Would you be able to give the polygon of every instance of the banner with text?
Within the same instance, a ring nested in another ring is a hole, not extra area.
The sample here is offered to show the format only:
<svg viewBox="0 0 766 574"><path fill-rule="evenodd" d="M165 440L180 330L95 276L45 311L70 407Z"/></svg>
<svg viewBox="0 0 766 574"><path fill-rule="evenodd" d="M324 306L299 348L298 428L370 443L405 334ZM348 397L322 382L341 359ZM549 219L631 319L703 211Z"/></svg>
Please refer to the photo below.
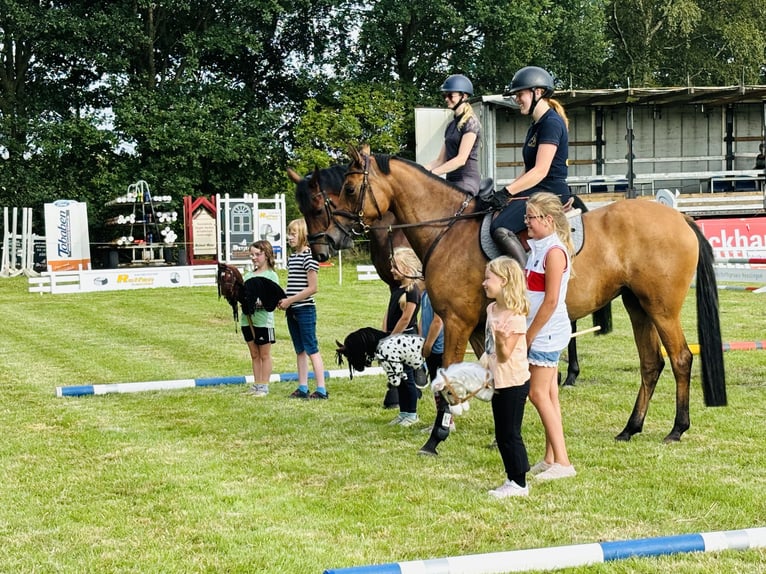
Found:
<svg viewBox="0 0 766 574"><path fill-rule="evenodd" d="M45 227L46 233L47 263L49 271L66 271L82 269L90 269L91 263L87 211L87 203L68 200L58 200L52 203L45 203L44 208Z"/></svg>

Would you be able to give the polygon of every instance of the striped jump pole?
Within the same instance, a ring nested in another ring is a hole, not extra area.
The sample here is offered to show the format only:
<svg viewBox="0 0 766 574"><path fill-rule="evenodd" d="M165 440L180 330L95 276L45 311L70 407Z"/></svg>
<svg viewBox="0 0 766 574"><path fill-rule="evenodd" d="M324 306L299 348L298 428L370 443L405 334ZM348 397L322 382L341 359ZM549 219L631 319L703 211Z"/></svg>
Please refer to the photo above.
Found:
<svg viewBox="0 0 766 574"><path fill-rule="evenodd" d="M189 379L165 380L141 382L135 382L56 387L56 397L62 397L96 395L102 395L116 393L131 393L149 391L171 390L187 388L239 384L251 384L255 381L253 375L235 376ZM286 382L298 380L298 373L271 374L270 382ZM348 377L348 370L331 370L325 372L325 379ZM362 372L356 372L356 376L385 374L381 367L371 367ZM314 374L310 371L309 378L313 378Z"/></svg>
<svg viewBox="0 0 766 574"><path fill-rule="evenodd" d="M636 557L652 557L683 553L743 550L766 547L766 528L752 528L743 530L723 531L651 538L532 549L425 560L326 570L323 574L500 574L512 572L559 569L590 565Z"/></svg>
<svg viewBox="0 0 766 574"><path fill-rule="evenodd" d="M757 340L753 341L742 341L726 343L722 343L722 351L739 351L762 350L766 349L766 340ZM700 355L700 344L689 344L688 346L693 355ZM663 356L667 356L667 353L663 345L661 351Z"/></svg>
<svg viewBox="0 0 766 574"><path fill-rule="evenodd" d="M766 258L761 257L747 258L738 258L715 258L715 264L749 264L762 265L766 264Z"/></svg>

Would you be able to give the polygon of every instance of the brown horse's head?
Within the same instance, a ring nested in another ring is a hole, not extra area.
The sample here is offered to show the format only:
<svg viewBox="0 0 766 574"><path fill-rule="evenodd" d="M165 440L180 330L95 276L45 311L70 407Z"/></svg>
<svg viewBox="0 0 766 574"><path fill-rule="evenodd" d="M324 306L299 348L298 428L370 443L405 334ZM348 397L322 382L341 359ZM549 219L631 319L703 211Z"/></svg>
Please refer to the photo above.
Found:
<svg viewBox="0 0 766 574"><path fill-rule="evenodd" d="M363 234L391 208L386 193L376 194L371 189L370 181L380 169L383 173L388 173L388 156L371 156L367 147L360 149L351 146L349 150L351 162L346 172L341 191L336 201L336 206L332 213L332 222L328 229L328 238L338 250L351 247L354 238ZM384 164L378 165L382 158Z"/></svg>

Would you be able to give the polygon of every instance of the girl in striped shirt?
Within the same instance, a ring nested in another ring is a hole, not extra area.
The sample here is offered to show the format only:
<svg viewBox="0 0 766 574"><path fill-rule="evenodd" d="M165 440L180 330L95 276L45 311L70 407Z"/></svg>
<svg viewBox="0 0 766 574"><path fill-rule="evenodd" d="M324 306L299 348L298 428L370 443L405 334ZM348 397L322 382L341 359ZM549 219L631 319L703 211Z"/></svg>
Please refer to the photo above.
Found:
<svg viewBox="0 0 766 574"><path fill-rule="evenodd" d="M325 399L329 397L325 383L323 360L319 352L316 334L316 308L313 296L318 290L318 262L313 259L307 238L307 227L303 218L291 221L287 227L287 241L293 252L287 260L288 276L286 290L287 297L279 302L278 307L286 312L287 324L297 358L298 387L290 396L291 398L314 399ZM317 385L316 390L309 395L308 388L308 363L310 359Z"/></svg>

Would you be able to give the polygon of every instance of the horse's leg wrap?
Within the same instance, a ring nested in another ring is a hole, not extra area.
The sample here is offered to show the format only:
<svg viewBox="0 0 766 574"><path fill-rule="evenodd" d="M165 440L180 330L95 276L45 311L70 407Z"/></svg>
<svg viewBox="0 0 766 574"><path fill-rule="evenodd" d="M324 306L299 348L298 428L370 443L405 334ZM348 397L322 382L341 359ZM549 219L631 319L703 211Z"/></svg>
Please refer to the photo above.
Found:
<svg viewBox="0 0 766 574"><path fill-rule="evenodd" d="M519 262L523 269L525 267L527 259L527 254L516 234L503 227L499 227L492 233L492 237L495 242L501 249L504 253L510 256Z"/></svg>
<svg viewBox="0 0 766 574"><path fill-rule="evenodd" d="M435 421L429 438L419 451L419 454L428 455L438 455L436 448L440 443L448 438L450 431L451 414L449 405L440 393L436 393L435 398L437 411Z"/></svg>

